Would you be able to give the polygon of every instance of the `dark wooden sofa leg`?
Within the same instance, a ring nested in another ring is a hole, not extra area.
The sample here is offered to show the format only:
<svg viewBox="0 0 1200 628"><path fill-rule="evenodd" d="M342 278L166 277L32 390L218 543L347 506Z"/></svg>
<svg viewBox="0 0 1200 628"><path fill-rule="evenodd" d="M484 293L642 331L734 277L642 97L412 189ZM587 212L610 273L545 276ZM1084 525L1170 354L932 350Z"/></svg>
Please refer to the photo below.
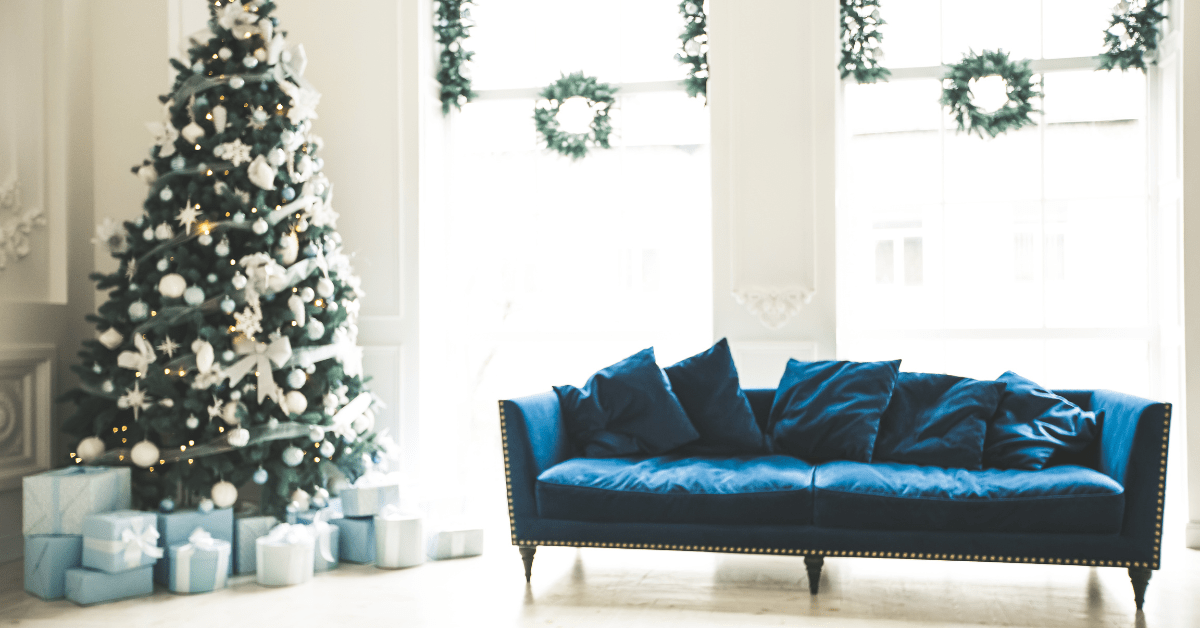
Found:
<svg viewBox="0 0 1200 628"><path fill-rule="evenodd" d="M519 546L519 550L524 566L525 576L527 583L530 582L532 566L537 547L535 546Z"/></svg>
<svg viewBox="0 0 1200 628"><path fill-rule="evenodd" d="M1136 609L1142 611L1144 600L1144 594L1152 574L1152 569L1141 567L1129 567L1128 572L1134 590Z"/></svg>
<svg viewBox="0 0 1200 628"><path fill-rule="evenodd" d="M808 574L810 593L814 595L818 593L820 576L824 561L823 556L817 556L807 555L804 559Z"/></svg>

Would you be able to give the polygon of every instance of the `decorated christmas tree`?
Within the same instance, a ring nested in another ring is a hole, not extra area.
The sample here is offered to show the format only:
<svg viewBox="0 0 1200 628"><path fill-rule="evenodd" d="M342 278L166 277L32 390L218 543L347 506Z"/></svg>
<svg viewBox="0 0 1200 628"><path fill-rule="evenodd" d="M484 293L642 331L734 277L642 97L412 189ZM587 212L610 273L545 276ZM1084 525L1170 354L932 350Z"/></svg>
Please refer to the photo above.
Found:
<svg viewBox="0 0 1200 628"><path fill-rule="evenodd" d="M322 171L321 140L310 132L320 95L303 77L306 59L302 46L289 44L273 13L275 3L265 0L210 0L209 30L191 37L190 64L171 61L179 73L171 93L162 97L164 121L150 125L157 138L148 158L133 170L150 187L142 216L133 222L101 224L97 240L119 260L118 272L93 276L109 297L94 317L99 339L85 342L76 371L82 383L66 396L77 408L63 428L79 442L72 455L77 463L133 464L135 499L152 508L165 499L189 502L211 497L218 507L231 505L245 482L260 483L263 510L279 515L292 500L321 502L329 482L358 478L386 445L373 431L375 401L364 383L356 323L362 294L335 228L332 187Z"/></svg>

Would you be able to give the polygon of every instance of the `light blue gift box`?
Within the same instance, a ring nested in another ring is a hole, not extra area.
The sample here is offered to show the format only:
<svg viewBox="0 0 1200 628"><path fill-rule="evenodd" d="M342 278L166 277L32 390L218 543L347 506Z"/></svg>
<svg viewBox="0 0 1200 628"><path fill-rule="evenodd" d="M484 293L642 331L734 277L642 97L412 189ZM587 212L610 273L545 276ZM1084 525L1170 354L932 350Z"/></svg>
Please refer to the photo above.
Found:
<svg viewBox="0 0 1200 628"><path fill-rule="evenodd" d="M374 516L359 518L348 517L332 520L330 523L339 529L339 555L342 560L349 562L366 564L373 563L376 557L376 547L374 523Z"/></svg>
<svg viewBox="0 0 1200 628"><path fill-rule="evenodd" d="M45 600L59 599L65 597L65 578L67 569L81 566L82 537L78 535L27 535L25 539L24 547L25 575L25 590L35 596Z"/></svg>
<svg viewBox="0 0 1200 628"><path fill-rule="evenodd" d="M280 522L273 516L256 516L254 517L240 517L235 520L236 531L234 547L235 565L236 574L256 573L257 565L256 539L266 535Z"/></svg>
<svg viewBox="0 0 1200 628"><path fill-rule="evenodd" d="M93 467L77 465L25 477L22 481L23 520L22 533L26 535L59 534L77 535L82 534L83 521L90 514L130 508L130 469L126 467Z"/></svg>
<svg viewBox="0 0 1200 628"><path fill-rule="evenodd" d="M158 514L159 546L165 549L173 545L186 544L190 535L198 528L202 528L214 538L228 542L232 545L234 538L233 513L231 508L215 509L207 513L196 510L180 511ZM170 558L168 554L154 566L154 581L164 585L169 585L169 566ZM232 563L227 573L232 575Z"/></svg>
<svg viewBox="0 0 1200 628"><path fill-rule="evenodd" d="M67 599L82 606L116 601L130 598L147 596L153 593L152 567L148 566L114 574L83 568L67 569L65 586Z"/></svg>
<svg viewBox="0 0 1200 628"><path fill-rule="evenodd" d="M201 530L191 536L188 543L171 546L169 550L169 588L173 593L205 593L226 587L232 546L229 542L214 538Z"/></svg>
<svg viewBox="0 0 1200 628"><path fill-rule="evenodd" d="M379 513L386 505L399 505L400 501L399 484L383 484L345 488L339 493L342 503L342 511L346 517L372 516Z"/></svg>
<svg viewBox="0 0 1200 628"><path fill-rule="evenodd" d="M82 566L110 573L115 573L153 564L164 555L158 544L157 518L156 513L128 510L90 515L84 520Z"/></svg>

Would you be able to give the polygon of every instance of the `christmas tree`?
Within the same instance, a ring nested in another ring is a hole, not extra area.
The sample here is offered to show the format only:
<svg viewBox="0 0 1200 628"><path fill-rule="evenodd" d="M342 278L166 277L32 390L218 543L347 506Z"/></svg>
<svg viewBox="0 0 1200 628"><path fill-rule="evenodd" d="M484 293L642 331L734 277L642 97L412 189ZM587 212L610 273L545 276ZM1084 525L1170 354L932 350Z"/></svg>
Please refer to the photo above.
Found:
<svg viewBox="0 0 1200 628"><path fill-rule="evenodd" d="M85 342L75 369L81 385L66 396L77 408L63 429L78 440L75 463L134 464L134 497L148 508L167 498L189 502L211 496L218 507L230 506L247 480L262 485L262 509L280 516L290 502L326 497L326 484L343 478L351 482L379 457L386 442L373 432L375 401L364 384L356 323L361 292L335 228L331 185L322 172L321 140L310 132L320 94L303 78L306 58L302 47L288 43L268 0L210 0L209 30L191 37L190 64L171 60L178 72L171 94L162 96L164 121L150 125L157 138L148 158L133 170L150 187L141 218L119 225L109 220L97 228L98 240L120 261L117 273L92 275L109 297L94 317L99 339Z"/></svg>

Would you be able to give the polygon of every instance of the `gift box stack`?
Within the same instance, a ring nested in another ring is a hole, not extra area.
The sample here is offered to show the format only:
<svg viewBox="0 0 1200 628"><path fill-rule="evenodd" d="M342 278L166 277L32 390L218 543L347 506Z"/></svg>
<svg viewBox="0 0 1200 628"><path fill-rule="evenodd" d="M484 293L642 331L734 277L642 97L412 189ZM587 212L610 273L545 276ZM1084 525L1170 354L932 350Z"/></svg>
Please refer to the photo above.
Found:
<svg viewBox="0 0 1200 628"><path fill-rule="evenodd" d="M160 535L159 544L165 551L164 559L154 567L154 580L178 593L198 593L207 592L224 587L232 570L232 550L234 538L233 510L229 508L174 511L157 515L158 531Z"/></svg>
<svg viewBox="0 0 1200 628"><path fill-rule="evenodd" d="M400 492L398 482L371 476L364 476L354 486L343 489L340 493L342 518L334 518L329 522L338 529L338 546L340 559L348 562L366 564L378 562L377 516L387 509L391 512L400 505ZM394 563L385 555L382 562L388 564Z"/></svg>
<svg viewBox="0 0 1200 628"><path fill-rule="evenodd" d="M158 549L154 515L130 510L130 470L126 468L92 467L70 467L23 478L23 532L25 536L25 587L28 592L43 599L67 598L82 606L147 595L153 591L151 568L161 554Z"/></svg>

